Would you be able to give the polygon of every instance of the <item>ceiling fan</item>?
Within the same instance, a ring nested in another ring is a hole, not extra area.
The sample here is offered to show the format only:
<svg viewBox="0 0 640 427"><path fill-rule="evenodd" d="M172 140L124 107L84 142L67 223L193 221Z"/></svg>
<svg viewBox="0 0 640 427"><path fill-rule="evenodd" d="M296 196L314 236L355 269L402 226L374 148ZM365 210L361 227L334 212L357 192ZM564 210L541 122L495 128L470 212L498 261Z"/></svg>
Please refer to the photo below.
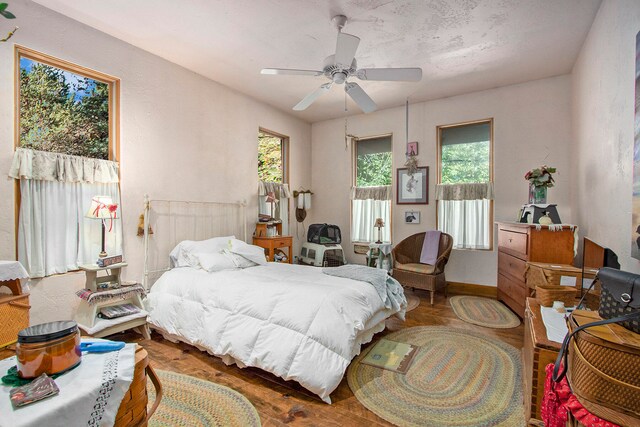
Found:
<svg viewBox="0 0 640 427"><path fill-rule="evenodd" d="M292 108L297 111L305 110L317 99L331 88L333 84L344 84L344 90L365 113L375 111L377 107L375 103L357 83L347 80L352 77L356 77L361 80L388 81L420 81L422 77L422 68L368 68L358 69L355 55L360 41L359 37L341 32L347 21L347 17L343 15L333 16L332 21L338 30L338 34L335 54L327 57L324 61L324 65L322 71L316 70L284 69L278 68L265 68L261 70L261 74L272 75L283 75L324 76L330 80L309 94Z"/></svg>

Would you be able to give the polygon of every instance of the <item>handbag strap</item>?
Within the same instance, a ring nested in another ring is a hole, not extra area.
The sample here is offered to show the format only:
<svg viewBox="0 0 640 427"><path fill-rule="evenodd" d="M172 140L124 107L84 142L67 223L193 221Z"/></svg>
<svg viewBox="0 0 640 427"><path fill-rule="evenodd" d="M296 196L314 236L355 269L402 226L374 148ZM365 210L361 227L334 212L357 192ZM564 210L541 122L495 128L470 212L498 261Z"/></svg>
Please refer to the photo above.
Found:
<svg viewBox="0 0 640 427"><path fill-rule="evenodd" d="M640 311L636 311L625 315L593 322L580 326L573 331L565 336L560 350L554 366L552 378L553 382L558 382L562 380L566 374L567 368L568 347L571 339L575 334L590 327L599 326L614 323L622 322L630 320L640 316ZM561 365L563 370L560 372Z"/></svg>

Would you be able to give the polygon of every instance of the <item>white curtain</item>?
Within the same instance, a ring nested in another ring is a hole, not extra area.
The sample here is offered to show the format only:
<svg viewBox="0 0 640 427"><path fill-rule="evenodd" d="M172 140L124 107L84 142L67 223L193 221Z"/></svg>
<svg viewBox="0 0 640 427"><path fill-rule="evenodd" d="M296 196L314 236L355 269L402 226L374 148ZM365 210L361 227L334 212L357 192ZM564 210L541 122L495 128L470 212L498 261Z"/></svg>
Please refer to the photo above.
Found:
<svg viewBox="0 0 640 427"><path fill-rule="evenodd" d="M479 200L438 200L438 230L450 234L453 238L453 249L490 249L490 233L492 229L490 225L490 211L491 201L487 199L481 199Z"/></svg>
<svg viewBox="0 0 640 427"><path fill-rule="evenodd" d="M373 228L377 218L382 218L385 225L382 229L382 241L386 242L390 242L391 238L391 224L390 220L391 204L391 200L375 200L371 199L361 200L352 200L352 215L351 238L352 242L375 242L378 238L377 228Z"/></svg>
<svg viewBox="0 0 640 427"><path fill-rule="evenodd" d="M121 218L120 193L118 183L118 163L111 161L19 148L15 151L9 176L20 180L20 205L18 235L18 258L28 271L31 277L43 277L78 269L79 264L95 263L101 248L101 221L84 217L94 196L109 196L118 207L117 217ZM120 219L106 221L105 248L109 255L122 255L122 227Z"/></svg>
<svg viewBox="0 0 640 427"><path fill-rule="evenodd" d="M77 183L23 179L20 182L21 195L20 216L18 235L18 259L25 266L31 277L42 277L77 270L80 264L95 263L101 248L101 220L85 218L85 214L90 206L92 197L99 195L109 196L119 206L117 218L121 217L119 188L117 183ZM106 220L105 247L108 255L122 255L122 227L120 218L112 221Z"/></svg>
<svg viewBox="0 0 640 427"><path fill-rule="evenodd" d="M260 214L272 215L273 217L282 220L282 231L283 235L289 235L289 202L291 195L288 184L283 184L263 181L259 181L258 195L258 200L259 204L258 208ZM271 203L266 203L267 193L269 192L273 192L278 202L275 207L275 213L272 214L271 210L272 208Z"/></svg>

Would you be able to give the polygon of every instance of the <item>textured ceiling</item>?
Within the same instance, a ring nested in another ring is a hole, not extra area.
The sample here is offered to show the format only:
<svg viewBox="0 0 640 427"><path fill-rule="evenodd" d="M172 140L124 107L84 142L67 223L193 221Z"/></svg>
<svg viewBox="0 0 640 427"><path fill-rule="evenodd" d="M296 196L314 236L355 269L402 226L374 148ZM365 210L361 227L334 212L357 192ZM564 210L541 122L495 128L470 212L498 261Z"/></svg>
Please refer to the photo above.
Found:
<svg viewBox="0 0 640 427"><path fill-rule="evenodd" d="M381 109L401 105L407 97L412 102L434 99L569 73L596 14L601 0L328 0L134 0L35 0L40 4L308 121L313 122L344 115L344 93L341 87L334 87L306 111L294 113L291 109L300 99L326 81L325 77L269 76L259 74L262 67L322 69L323 59L335 51L336 31L329 20L336 14L348 15L349 21L343 31L361 37L361 42L356 57L359 67L423 67L423 80L419 83L391 82L359 82ZM349 99L349 114L361 112Z"/></svg>

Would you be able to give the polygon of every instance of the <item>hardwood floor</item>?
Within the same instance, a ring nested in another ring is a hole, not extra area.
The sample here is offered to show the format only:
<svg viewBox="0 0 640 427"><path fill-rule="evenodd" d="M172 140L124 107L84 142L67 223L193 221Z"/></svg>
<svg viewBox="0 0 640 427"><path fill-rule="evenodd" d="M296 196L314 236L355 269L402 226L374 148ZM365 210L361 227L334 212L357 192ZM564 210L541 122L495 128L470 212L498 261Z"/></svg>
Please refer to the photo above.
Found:
<svg viewBox="0 0 640 427"><path fill-rule="evenodd" d="M218 358L211 356L188 345L172 343L165 340L157 333L153 334L151 340L143 340L141 336L129 331L109 338L139 343L147 350L152 366L156 369L173 371L204 379L233 388L248 398L258 410L264 426L387 426L391 425L361 405L354 396L345 378L331 395L332 405L326 404L294 382L287 382L275 376L258 369L250 368L241 369L235 366L227 366ZM489 329L465 323L457 318L442 293L437 293L434 306L430 306L428 292L416 291L421 300L420 305L408 314L405 323L393 319L388 321L388 328L373 339L378 339L393 330L407 327L431 325L444 325L476 330L521 349L523 345L524 325L511 329ZM0 359L10 356L7 350L0 350Z"/></svg>

